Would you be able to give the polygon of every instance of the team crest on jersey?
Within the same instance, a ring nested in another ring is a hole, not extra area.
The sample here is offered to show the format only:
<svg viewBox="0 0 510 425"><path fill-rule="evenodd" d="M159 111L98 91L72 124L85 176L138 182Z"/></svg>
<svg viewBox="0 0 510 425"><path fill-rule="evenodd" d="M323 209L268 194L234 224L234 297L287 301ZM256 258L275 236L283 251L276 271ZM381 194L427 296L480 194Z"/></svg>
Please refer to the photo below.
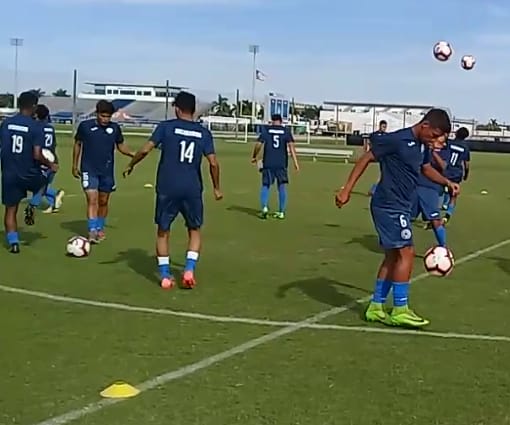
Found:
<svg viewBox="0 0 510 425"><path fill-rule="evenodd" d="M112 128L108 127L106 130L107 134L111 135L112 133L113 135L114 130Z"/></svg>
<svg viewBox="0 0 510 425"><path fill-rule="evenodd" d="M412 236L412 233L410 229L402 229L401 234L401 238L404 240L410 240Z"/></svg>

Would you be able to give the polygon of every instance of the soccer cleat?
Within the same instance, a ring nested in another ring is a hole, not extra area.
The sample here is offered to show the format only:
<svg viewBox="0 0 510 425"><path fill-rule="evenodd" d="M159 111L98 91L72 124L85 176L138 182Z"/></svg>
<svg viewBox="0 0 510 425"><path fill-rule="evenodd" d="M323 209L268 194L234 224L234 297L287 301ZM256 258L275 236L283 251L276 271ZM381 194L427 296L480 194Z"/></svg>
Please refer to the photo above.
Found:
<svg viewBox="0 0 510 425"><path fill-rule="evenodd" d="M269 213L269 209L266 207L264 207L261 212L260 214L260 218L263 219L267 219Z"/></svg>
<svg viewBox="0 0 510 425"><path fill-rule="evenodd" d="M285 213L283 212L277 212L273 214L273 218L279 219L281 220L285 219Z"/></svg>
<svg viewBox="0 0 510 425"><path fill-rule="evenodd" d="M184 272L182 279L182 287L185 289L192 289L196 286L196 282L193 271L189 270Z"/></svg>
<svg viewBox="0 0 510 425"><path fill-rule="evenodd" d="M104 230L101 230L97 232L97 239L100 241L104 241L106 238L106 234Z"/></svg>
<svg viewBox="0 0 510 425"><path fill-rule="evenodd" d="M10 249L9 252L13 254L19 254L20 252L20 248L18 243L15 243L10 245Z"/></svg>
<svg viewBox="0 0 510 425"><path fill-rule="evenodd" d="M389 317L388 324L394 326L410 328L421 328L426 326L430 324L430 321L417 315L417 314L406 306L404 307L394 307Z"/></svg>
<svg viewBox="0 0 510 425"><path fill-rule="evenodd" d="M98 232L96 231L90 231L89 234L88 239L91 244L97 244L101 241L98 236Z"/></svg>
<svg viewBox="0 0 510 425"><path fill-rule="evenodd" d="M65 193L63 190L59 190L55 198L55 206L54 208L55 212L59 210L61 208L63 203L63 199L65 195Z"/></svg>
<svg viewBox="0 0 510 425"><path fill-rule="evenodd" d="M172 276L168 277L166 277L161 280L160 285L162 289L167 290L173 289L176 283L175 280L176 279Z"/></svg>
<svg viewBox="0 0 510 425"><path fill-rule="evenodd" d="M49 206L49 207L41 212L44 214L53 214L51 213L56 212L59 210L57 210L51 206Z"/></svg>
<svg viewBox="0 0 510 425"><path fill-rule="evenodd" d="M25 208L24 213L24 221L27 226L31 226L35 224L35 207L31 205L29 205Z"/></svg>
<svg viewBox="0 0 510 425"><path fill-rule="evenodd" d="M388 316L384 308L383 304L379 303L371 302L365 312L365 317L366 321L371 322L378 322L386 324L387 322Z"/></svg>

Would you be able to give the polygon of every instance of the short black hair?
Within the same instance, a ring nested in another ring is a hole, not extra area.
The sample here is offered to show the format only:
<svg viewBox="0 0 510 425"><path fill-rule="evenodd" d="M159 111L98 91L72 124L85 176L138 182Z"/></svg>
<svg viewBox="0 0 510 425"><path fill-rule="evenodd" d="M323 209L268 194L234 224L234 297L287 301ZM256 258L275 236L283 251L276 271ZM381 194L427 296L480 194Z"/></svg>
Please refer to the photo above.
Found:
<svg viewBox="0 0 510 425"><path fill-rule="evenodd" d="M431 127L440 130L444 133L451 133L451 121L447 111L439 108L433 108L426 113L421 122L428 122Z"/></svg>
<svg viewBox="0 0 510 425"><path fill-rule="evenodd" d="M115 109L113 103L106 100L99 100L96 105L96 113L101 114L106 114L113 115L115 111Z"/></svg>
<svg viewBox="0 0 510 425"><path fill-rule="evenodd" d="M43 104L38 104L36 107L35 111L35 115L37 119L41 120L45 120L49 118L50 112L47 106Z"/></svg>
<svg viewBox="0 0 510 425"><path fill-rule="evenodd" d="M379 122L379 126L383 125L387 125L387 121L386 120L382 120Z"/></svg>
<svg viewBox="0 0 510 425"><path fill-rule="evenodd" d="M278 121L282 122L283 120L282 116L280 115L282 114L274 114L271 116L271 120L274 121Z"/></svg>
<svg viewBox="0 0 510 425"><path fill-rule="evenodd" d="M26 92L24 92L19 95L18 100L18 105L20 110L23 110L32 108L37 105L38 101L38 97L37 96L34 92L30 91Z"/></svg>
<svg viewBox="0 0 510 425"><path fill-rule="evenodd" d="M173 106L179 108L182 112L187 113L194 114L196 110L196 96L191 93L184 91L180 91L176 96L173 103Z"/></svg>
<svg viewBox="0 0 510 425"><path fill-rule="evenodd" d="M458 140L465 140L468 136L469 138L469 131L466 127L462 127L458 129L455 134L455 138Z"/></svg>

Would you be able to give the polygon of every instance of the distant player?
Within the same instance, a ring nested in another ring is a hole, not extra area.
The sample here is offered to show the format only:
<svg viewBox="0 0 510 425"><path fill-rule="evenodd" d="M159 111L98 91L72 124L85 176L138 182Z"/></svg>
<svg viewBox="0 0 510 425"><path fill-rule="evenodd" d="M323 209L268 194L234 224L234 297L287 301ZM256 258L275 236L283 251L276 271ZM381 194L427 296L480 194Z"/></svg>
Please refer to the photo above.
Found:
<svg viewBox="0 0 510 425"><path fill-rule="evenodd" d="M383 134L387 132L387 122L386 120L381 120L379 123L379 125L378 130L373 134ZM369 192L369 196L371 196L374 194L377 187L378 183L376 183L372 185L371 188Z"/></svg>
<svg viewBox="0 0 510 425"><path fill-rule="evenodd" d="M75 137L75 142L73 150L73 162L72 173L74 177L81 180L82 187L85 193L87 204L88 232L91 243L98 243L105 239L105 224L108 213L109 199L111 194L116 188L114 174L114 158L115 146L122 155L133 157L133 155L124 142L124 138L120 126L111 121L114 110L113 103L101 99L96 106L96 118L83 121L79 124Z"/></svg>
<svg viewBox="0 0 510 425"><path fill-rule="evenodd" d="M426 326L430 322L412 311L408 306L409 284L411 278L415 254L410 220L412 202L418 179L421 171L431 180L448 187L456 194L460 186L448 180L430 165L430 148L441 148L447 134L451 131L451 122L446 111L439 109L431 109L418 124L392 133L382 134L373 134L371 138L372 148L370 152L364 154L354 167L344 187L336 196L336 205L341 208L349 202L351 193L355 185L370 163L376 161L380 163L381 177L378 187L371 200L371 214L381 245L385 252L385 257L379 269L372 300L365 314L367 321L378 322L395 326L418 327ZM393 311L388 315L384 308L388 294L393 289Z"/></svg>
<svg viewBox="0 0 510 425"><path fill-rule="evenodd" d="M434 232L438 246L446 247L446 230L441 216L440 205L440 197L444 190L444 185L439 184L429 178L423 171L418 177L417 186L414 198L411 218L414 220L421 214L423 220L427 222L427 228L431 228ZM431 165L438 172L444 175L446 168L446 162L440 156L439 151L431 150ZM443 145L446 144L447 136L445 135L441 141Z"/></svg>
<svg viewBox="0 0 510 425"><path fill-rule="evenodd" d="M441 156L446 163L445 176L452 181L459 184L468 179L470 168L470 151L469 146L465 143L465 139L470 136L467 128L461 127L456 132L454 141L449 141L445 147L440 153ZM445 222L449 221L455 210L457 197L455 196L451 196L446 187L442 203L444 211L446 210L445 219L444 217Z"/></svg>
<svg viewBox="0 0 510 425"><path fill-rule="evenodd" d="M51 185L55 177L56 173L50 172L48 176L48 184L39 192L33 195L28 208L34 209L39 207L42 201L42 198L45 197L49 205L47 209L42 212L47 213L51 213L58 212L61 207L65 193L63 190L55 190ZM56 151L57 141L54 127L50 122L50 112L46 105L39 104L36 108L34 118L41 124L44 135L44 143L43 148L50 150L55 155L56 161L58 164L58 159ZM28 210L26 212L30 213Z"/></svg>
<svg viewBox="0 0 510 425"><path fill-rule="evenodd" d="M289 182L288 173L288 153L290 153L296 171L300 171L293 137L289 128L283 126L283 121L281 115L277 114L272 116L272 122L270 126L263 127L253 151L252 159L252 163L257 163L259 153L263 149L262 160L262 184L260 193L261 213L261 218L266 219L269 213L269 202L270 188L276 180L278 188L279 209L274 215L275 218L284 219L287 205L287 190L286 186Z"/></svg>
<svg viewBox="0 0 510 425"><path fill-rule="evenodd" d="M136 165L141 161L155 148L159 148L161 152L157 173L156 192L155 223L157 227L156 253L162 288L171 290L175 285L175 279L170 268L169 241L171 225L179 214L183 216L189 234L188 248L182 282L183 287L190 289L196 285L195 270L201 247L201 228L203 224L203 185L201 171L202 156L208 159L215 199L220 200L223 196L220 189L220 169L216 157L213 139L210 131L194 120L196 101L194 94L181 91L176 97L174 103L176 119L161 122L156 128L150 139L135 155L124 172L125 177L131 173Z"/></svg>
<svg viewBox="0 0 510 425"><path fill-rule="evenodd" d="M3 121L0 127L0 154L2 173L1 179L2 187L2 202L5 207L4 223L7 241L11 253L20 253L17 225L17 212L21 201L27 196L27 192L38 193L47 183L47 174L48 170L56 172L58 168L57 164L51 163L42 156L42 149L44 142L42 127L32 118L38 99L32 92L24 92L19 97L18 104L20 109L18 114ZM34 217L32 214L27 221L28 225L34 225ZM41 168L42 164L46 169Z"/></svg>

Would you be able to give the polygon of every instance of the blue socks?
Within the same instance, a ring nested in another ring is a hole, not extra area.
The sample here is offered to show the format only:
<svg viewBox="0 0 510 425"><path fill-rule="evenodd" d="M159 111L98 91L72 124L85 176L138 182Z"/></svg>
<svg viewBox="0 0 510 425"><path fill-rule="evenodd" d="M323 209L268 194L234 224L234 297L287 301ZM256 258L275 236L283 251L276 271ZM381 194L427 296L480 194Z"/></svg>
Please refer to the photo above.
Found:
<svg viewBox="0 0 510 425"><path fill-rule="evenodd" d="M286 211L287 201L287 192L285 183L278 186L279 210L279 212L285 213L284 212Z"/></svg>
<svg viewBox="0 0 510 425"><path fill-rule="evenodd" d="M270 190L269 186L262 186L261 188L260 195L260 199L261 209L267 208L268 207L269 199L269 190Z"/></svg>
<svg viewBox="0 0 510 425"><path fill-rule="evenodd" d="M31 199L30 201L30 205L37 208L38 207L39 207L42 201L42 192L38 192L33 194Z"/></svg>
<svg viewBox="0 0 510 425"><path fill-rule="evenodd" d="M443 197L443 201L442 203L444 207L447 207L449 205L451 197L450 197L449 193L446 192Z"/></svg>
<svg viewBox="0 0 510 425"><path fill-rule="evenodd" d="M164 257L157 256L158 266L158 268L160 276L161 279L170 278L172 275L170 269L170 259L168 256Z"/></svg>
<svg viewBox="0 0 510 425"><path fill-rule="evenodd" d="M433 227L433 229L437 242L439 246L444 247L446 246L446 231L445 226L441 225L437 227Z"/></svg>
<svg viewBox="0 0 510 425"><path fill-rule="evenodd" d="M376 282L373 295L372 302L377 303L383 304L387 301L387 297L392 287L392 283L393 282L382 279L377 279Z"/></svg>
<svg viewBox="0 0 510 425"><path fill-rule="evenodd" d="M195 271L196 265L199 257L199 253L194 251L188 251L186 257L186 259L184 271Z"/></svg>
<svg viewBox="0 0 510 425"><path fill-rule="evenodd" d="M451 217L453 214L455 210L455 205L451 204L449 204L446 211L446 214Z"/></svg>
<svg viewBox="0 0 510 425"><path fill-rule="evenodd" d="M98 230L98 219L96 218L90 218L87 220L88 226L88 231L90 232L94 232Z"/></svg>
<svg viewBox="0 0 510 425"><path fill-rule="evenodd" d="M393 282L392 286L393 288L393 303L394 307L404 307L408 305L409 289L410 285L408 282L402 283Z"/></svg>
<svg viewBox="0 0 510 425"><path fill-rule="evenodd" d="M45 195L50 206L54 208L55 206L55 202L57 194L57 190L49 186L48 186L46 190L46 191Z"/></svg>
<svg viewBox="0 0 510 425"><path fill-rule="evenodd" d="M105 222L106 218L104 217L99 217L95 220L97 220L97 230L100 231L104 231L105 226Z"/></svg>
<svg viewBox="0 0 510 425"><path fill-rule="evenodd" d="M15 244L19 244L19 237L18 232L14 231L16 232L7 232L6 236L8 244L11 245Z"/></svg>

